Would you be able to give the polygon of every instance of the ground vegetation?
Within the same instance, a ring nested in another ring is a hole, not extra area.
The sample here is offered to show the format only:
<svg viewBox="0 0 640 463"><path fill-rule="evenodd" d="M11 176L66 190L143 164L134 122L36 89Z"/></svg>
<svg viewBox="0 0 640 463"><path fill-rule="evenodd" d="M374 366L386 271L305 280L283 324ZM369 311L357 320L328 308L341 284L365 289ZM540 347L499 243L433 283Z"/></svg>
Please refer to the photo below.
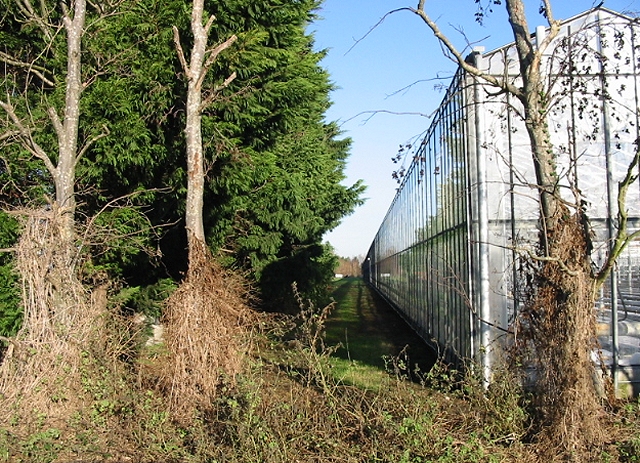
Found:
<svg viewBox="0 0 640 463"><path fill-rule="evenodd" d="M44 462L85 460L96 461L180 462L188 461L269 462L365 461L408 462L538 462L544 459L545 445L527 439L530 422L529 396L525 395L508 371L485 392L480 378L465 376L440 363L427 348L422 355L419 338L406 335L408 328L397 314L358 279L342 279L334 285L335 305L321 308L303 300L298 316L267 315L259 321L265 330L255 333L247 348L248 367L232 381L224 382L215 399L187 424L168 408L166 397L156 388L158 365L153 360L162 354L162 346L148 346L138 359L125 386L110 375L87 377L88 365L82 368L82 388L87 395L84 409L54 424L43 420L27 427L14 414L0 432L0 461ZM590 462L633 462L640 456L638 401L621 402L610 414L606 443ZM370 344L372 337L381 342Z"/></svg>

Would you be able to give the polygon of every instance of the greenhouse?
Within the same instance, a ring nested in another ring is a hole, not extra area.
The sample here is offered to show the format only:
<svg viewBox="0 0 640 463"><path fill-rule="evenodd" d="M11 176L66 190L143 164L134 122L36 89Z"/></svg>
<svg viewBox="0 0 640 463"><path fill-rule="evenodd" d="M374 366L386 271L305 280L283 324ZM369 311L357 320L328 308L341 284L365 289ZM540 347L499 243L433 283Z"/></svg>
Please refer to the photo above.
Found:
<svg viewBox="0 0 640 463"><path fill-rule="evenodd" d="M458 362L471 358L483 366L486 378L504 351L504 342L521 305L524 284L518 257L531 252L538 233L539 207L530 144L518 101L458 70L423 140L408 147L411 164L400 173L401 186L371 246L363 268L367 279L401 314L416 331L448 360ZM596 268L606 256L617 224L617 190L637 149L638 129L640 47L637 23L631 18L599 7L564 21L559 35L549 48L543 65L552 106L548 120L563 192L568 203L583 202L593 229L593 261ZM596 309L602 356L612 371L615 383L624 394L640 393L640 242L633 242L626 250L600 296ZM513 43L487 53L479 47L468 57L483 72L518 83L519 65ZM635 182L625 201L632 233L640 227L640 186ZM540 26L532 37L541 41L549 31Z"/></svg>

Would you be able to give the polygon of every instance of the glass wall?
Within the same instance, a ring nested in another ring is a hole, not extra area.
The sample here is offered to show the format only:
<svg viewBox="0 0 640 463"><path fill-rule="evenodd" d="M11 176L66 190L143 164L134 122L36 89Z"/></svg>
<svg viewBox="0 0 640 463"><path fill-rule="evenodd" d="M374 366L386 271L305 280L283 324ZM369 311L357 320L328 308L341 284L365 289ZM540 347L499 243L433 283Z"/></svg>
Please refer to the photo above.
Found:
<svg viewBox="0 0 640 463"><path fill-rule="evenodd" d="M522 117L522 107L516 99L458 71L424 139L411 150L412 162L370 249L364 270L369 282L391 302L424 339L439 347L448 360L471 357L480 363L488 373L518 312L519 293L527 288L518 271L518 256L537 248L539 205L529 139ZM638 22L605 9L595 9L566 21L546 54L542 68L549 76L546 91L551 104L548 119L561 190L569 205L579 203L586 211L592 225L594 270L604 261L618 226L618 187L635 155L640 138L640 98ZM596 307L603 354L618 379L640 393L640 242L633 242L621 258ZM513 44L485 54L479 51L470 56L481 71L520 85L519 68ZM629 217L629 234L640 229L640 186L637 181L627 193L625 209Z"/></svg>
<svg viewBox="0 0 640 463"><path fill-rule="evenodd" d="M450 360L471 355L470 339L469 248L468 214L467 143L465 106L462 73L458 73L454 79L429 129L419 145L411 148L412 163L404 175L398 192L378 232L365 263L365 274L370 267L370 274L365 276L401 313L423 338L437 347L444 349L444 353Z"/></svg>

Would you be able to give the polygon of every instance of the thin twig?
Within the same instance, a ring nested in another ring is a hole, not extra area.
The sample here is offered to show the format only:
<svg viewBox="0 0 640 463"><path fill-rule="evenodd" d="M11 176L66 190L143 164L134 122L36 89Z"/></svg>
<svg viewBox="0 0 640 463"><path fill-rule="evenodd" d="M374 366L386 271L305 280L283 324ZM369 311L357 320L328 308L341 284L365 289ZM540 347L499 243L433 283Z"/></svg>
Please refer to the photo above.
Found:
<svg viewBox="0 0 640 463"><path fill-rule="evenodd" d="M33 138L29 129L24 126L18 117L13 107L9 101L0 101L0 107L4 109L7 114L17 128L22 142L23 147L33 154L34 156L43 161L47 169L52 176L56 176L56 168L49 157L46 153Z"/></svg>
<svg viewBox="0 0 640 463"><path fill-rule="evenodd" d="M355 41L353 45L344 53L344 57L349 53L362 41L366 38L381 24L382 24L387 17L397 12L405 10L412 10L406 6L402 8L396 9L388 12L374 25L369 29L365 35Z"/></svg>
<svg viewBox="0 0 640 463"><path fill-rule="evenodd" d="M366 118L364 123L368 122L369 120L377 114L382 113L394 115L405 115L418 116L428 118L432 118L434 113L429 114L418 112L398 112L387 110L368 110L366 111L362 111L351 117L342 122L343 124L352 120L362 115L369 114L371 115L367 118Z"/></svg>
<svg viewBox="0 0 640 463"><path fill-rule="evenodd" d="M99 140L107 136L111 133L105 124L103 127L103 132L93 137L85 143L78 153L76 157L76 164L80 160L93 144Z"/></svg>

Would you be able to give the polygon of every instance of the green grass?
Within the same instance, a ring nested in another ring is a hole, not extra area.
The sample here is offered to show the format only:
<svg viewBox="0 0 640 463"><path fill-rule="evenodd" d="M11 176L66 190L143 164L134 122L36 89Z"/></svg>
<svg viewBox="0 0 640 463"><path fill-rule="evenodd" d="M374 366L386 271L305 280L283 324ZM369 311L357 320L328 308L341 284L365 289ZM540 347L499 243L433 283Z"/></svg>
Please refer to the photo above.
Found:
<svg viewBox="0 0 640 463"><path fill-rule="evenodd" d="M340 348L335 352L332 363L335 376L347 383L368 387L372 387L380 382L391 365L393 359L403 353L402 361L408 362L412 371L418 365L421 371L428 371L436 360L434 352L424 342L389 305L376 294L359 278L347 278L336 281L332 295L337 305L326 323L326 340L329 345L340 344ZM405 352L409 359L404 358Z"/></svg>

